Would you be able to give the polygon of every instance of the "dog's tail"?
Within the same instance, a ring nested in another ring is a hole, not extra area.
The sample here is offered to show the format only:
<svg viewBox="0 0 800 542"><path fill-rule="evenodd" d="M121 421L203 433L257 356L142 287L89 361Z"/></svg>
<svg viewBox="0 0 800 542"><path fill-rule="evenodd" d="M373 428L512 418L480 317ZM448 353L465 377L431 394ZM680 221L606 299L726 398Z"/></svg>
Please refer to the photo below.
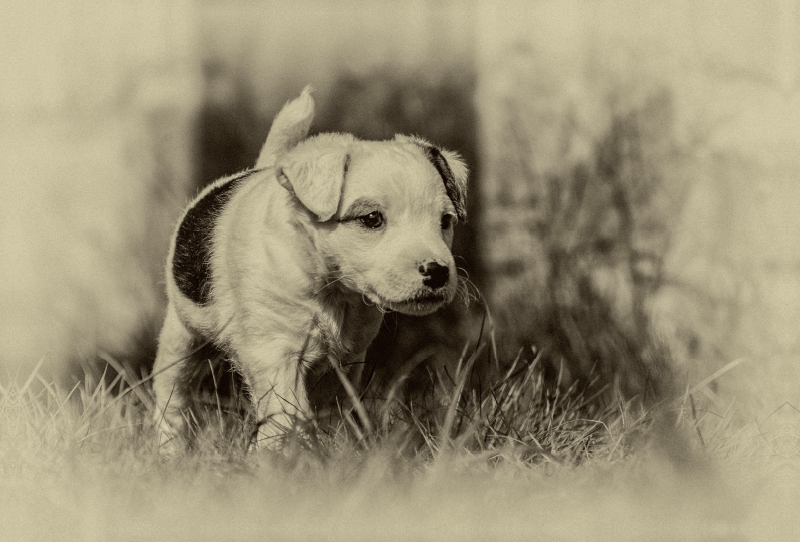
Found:
<svg viewBox="0 0 800 542"><path fill-rule="evenodd" d="M286 104L274 119L269 133L256 162L256 168L262 168L272 166L279 155L291 149L307 136L314 114L315 105L311 94L312 90L311 86L306 86L298 97Z"/></svg>

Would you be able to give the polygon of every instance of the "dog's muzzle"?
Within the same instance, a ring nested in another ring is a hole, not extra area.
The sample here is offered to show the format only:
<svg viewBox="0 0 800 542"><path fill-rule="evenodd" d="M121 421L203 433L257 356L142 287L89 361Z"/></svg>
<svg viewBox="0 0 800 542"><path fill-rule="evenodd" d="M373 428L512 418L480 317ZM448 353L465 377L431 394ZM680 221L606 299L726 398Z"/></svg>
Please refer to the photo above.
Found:
<svg viewBox="0 0 800 542"><path fill-rule="evenodd" d="M448 288L451 278L451 273L449 267L434 261L429 261L418 266L418 271L422 278L422 286L411 298L400 300L385 300L381 304L391 310L407 314L422 315L431 313L450 301L452 294L451 288Z"/></svg>

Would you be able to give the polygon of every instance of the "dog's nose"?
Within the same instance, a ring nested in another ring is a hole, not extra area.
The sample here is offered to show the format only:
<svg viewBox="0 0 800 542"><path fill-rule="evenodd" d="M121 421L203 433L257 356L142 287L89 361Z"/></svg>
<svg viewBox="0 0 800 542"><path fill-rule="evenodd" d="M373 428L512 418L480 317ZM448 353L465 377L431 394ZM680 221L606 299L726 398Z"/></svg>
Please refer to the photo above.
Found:
<svg viewBox="0 0 800 542"><path fill-rule="evenodd" d="M434 261L425 263L419 266L419 271L423 277L423 285L434 289L439 288L447 284L449 277L449 268Z"/></svg>

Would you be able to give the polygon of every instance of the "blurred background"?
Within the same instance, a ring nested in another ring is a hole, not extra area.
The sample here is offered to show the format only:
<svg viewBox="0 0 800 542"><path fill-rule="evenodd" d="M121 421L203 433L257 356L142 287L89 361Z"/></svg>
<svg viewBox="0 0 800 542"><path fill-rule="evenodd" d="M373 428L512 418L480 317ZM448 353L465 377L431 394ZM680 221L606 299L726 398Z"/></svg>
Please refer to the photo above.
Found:
<svg viewBox="0 0 800 542"><path fill-rule="evenodd" d="M502 359L544 353L544 366L566 378L611 383L630 394L657 393L659 374L675 373L681 386L690 386L737 359L746 359L702 393L721 410L733 401L763 415L799 397L797 321L800 314L800 182L800 2L793 0L737 0L652 2L583 0L536 1L468 0L300 0L292 2L245 0L6 0L0 26L0 326L0 379L25 379L39 362L58 378L80 378L81 369L110 356L138 370L148 365L164 305L163 265L172 228L184 205L206 182L252 165L277 110L309 83L316 87L317 117L312 131L347 131L366 138L390 138L395 132L415 133L462 154L471 166L470 219L457 238L458 262L485 300L418 322L396 317L371 353L380 364L457 356L466 340L476 341L488 305Z"/></svg>

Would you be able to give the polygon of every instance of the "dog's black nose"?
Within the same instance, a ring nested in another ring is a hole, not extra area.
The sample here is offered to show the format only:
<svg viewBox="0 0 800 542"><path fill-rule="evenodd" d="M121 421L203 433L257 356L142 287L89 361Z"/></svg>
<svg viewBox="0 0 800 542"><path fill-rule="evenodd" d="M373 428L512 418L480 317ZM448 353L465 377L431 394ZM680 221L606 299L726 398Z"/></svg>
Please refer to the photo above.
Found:
<svg viewBox="0 0 800 542"><path fill-rule="evenodd" d="M449 268L436 262L429 262L419 266L419 271L423 277L423 285L434 289L439 288L447 284L449 277Z"/></svg>

